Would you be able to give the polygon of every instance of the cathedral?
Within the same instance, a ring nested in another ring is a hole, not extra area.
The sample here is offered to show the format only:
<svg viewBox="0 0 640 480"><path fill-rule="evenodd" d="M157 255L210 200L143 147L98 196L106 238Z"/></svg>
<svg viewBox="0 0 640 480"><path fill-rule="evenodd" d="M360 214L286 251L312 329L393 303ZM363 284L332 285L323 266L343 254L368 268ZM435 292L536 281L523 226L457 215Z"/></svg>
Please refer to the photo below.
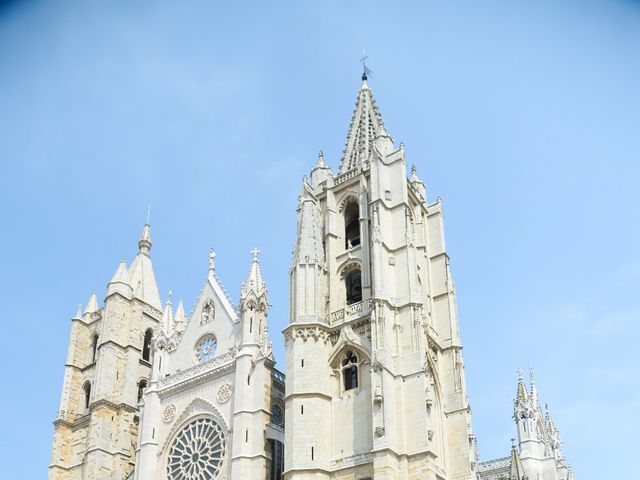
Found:
<svg viewBox="0 0 640 480"><path fill-rule="evenodd" d="M562 454L560 437L547 409L543 412L533 376L528 389L520 374L513 408L517 432L509 457L479 462L468 399L454 284L445 243L441 200L428 202L426 188L413 166L408 173L404 147L393 143L370 88L365 67L342 157L335 175L321 152L308 177L303 178L297 205L297 228L289 274L289 319L282 338L286 353L285 374L275 368L268 318L269 300L257 249L252 251L247 275L236 304L229 296L217 275L213 250L203 266L204 283L193 310L187 315L181 300L175 308L171 297L161 301L151 258L151 227L144 225L134 262L117 266L100 306L96 292L73 317L59 410L55 422L49 478L53 480L552 480L573 480L571 469Z"/></svg>

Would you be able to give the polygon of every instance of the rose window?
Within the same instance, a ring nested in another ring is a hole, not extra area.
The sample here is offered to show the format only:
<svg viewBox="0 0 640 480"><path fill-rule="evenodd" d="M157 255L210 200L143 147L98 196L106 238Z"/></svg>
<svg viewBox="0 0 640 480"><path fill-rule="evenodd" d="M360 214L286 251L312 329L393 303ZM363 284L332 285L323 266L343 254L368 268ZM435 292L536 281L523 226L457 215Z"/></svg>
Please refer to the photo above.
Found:
<svg viewBox="0 0 640 480"><path fill-rule="evenodd" d="M226 449L224 434L221 427L213 419L203 418L192 422L183 429L174 441L168 457L167 472L168 480L211 480L216 479L220 471Z"/></svg>
<svg viewBox="0 0 640 480"><path fill-rule="evenodd" d="M214 335L209 335L200 340L196 346L196 356L199 362L203 362L209 360L213 358L215 354L217 346L217 341Z"/></svg>

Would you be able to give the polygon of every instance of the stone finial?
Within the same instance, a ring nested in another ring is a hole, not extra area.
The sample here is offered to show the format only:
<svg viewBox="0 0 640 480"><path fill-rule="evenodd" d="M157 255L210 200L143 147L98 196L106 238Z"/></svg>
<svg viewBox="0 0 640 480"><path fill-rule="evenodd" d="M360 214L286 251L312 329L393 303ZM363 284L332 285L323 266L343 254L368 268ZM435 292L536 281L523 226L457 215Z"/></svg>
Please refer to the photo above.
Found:
<svg viewBox="0 0 640 480"><path fill-rule="evenodd" d="M210 277L211 276L213 276L215 272L215 262L216 254L213 248L211 248L209 254L209 266L208 268Z"/></svg>
<svg viewBox="0 0 640 480"><path fill-rule="evenodd" d="M143 231L139 239L138 243L139 249L139 253L143 254L148 256L152 246L151 237L151 231L150 226L148 223L144 225Z"/></svg>

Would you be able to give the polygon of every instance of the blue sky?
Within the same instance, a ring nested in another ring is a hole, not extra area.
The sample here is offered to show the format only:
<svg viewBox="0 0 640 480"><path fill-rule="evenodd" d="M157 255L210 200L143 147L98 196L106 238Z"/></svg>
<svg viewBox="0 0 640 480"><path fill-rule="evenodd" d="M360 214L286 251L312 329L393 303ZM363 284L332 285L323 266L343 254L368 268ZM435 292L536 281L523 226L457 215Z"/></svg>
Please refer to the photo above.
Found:
<svg viewBox="0 0 640 480"><path fill-rule="evenodd" d="M53 421L58 405L71 316L95 288L101 296L120 259L132 260L148 205L152 204L153 259L163 299L169 290L191 306L206 275L208 248L216 248L218 272L235 301L249 266L251 247L259 246L273 306L269 318L276 345L287 320L287 272L294 239L296 199L302 176L312 167L319 149L336 169L359 85L361 51L366 48L374 75L370 82L392 137L405 144L408 158L428 185L430 200L442 196L446 214L446 237L457 287L468 387L482 459L506 455L515 429L511 418L517 368L534 367L544 403L548 401L578 479L631 478L640 403L638 339L640 335L640 221L638 193L640 166L640 2L616 0L385 2L28 1L0 2L0 207L2 215L0 292L4 340L0 355L6 381L0 401L1 447L7 459L3 472L13 478L44 478L49 459ZM276 347L277 358L283 367L283 349Z"/></svg>

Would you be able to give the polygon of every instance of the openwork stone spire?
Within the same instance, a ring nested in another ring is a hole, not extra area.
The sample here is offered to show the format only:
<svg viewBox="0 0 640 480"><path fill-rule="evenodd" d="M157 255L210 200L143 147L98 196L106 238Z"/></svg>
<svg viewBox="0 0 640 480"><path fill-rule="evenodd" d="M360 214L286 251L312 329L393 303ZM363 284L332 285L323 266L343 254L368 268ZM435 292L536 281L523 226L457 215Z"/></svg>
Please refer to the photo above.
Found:
<svg viewBox="0 0 640 480"><path fill-rule="evenodd" d="M343 173L359 166L361 167L364 161L370 158L375 138L379 136L389 136L384 126L381 114L377 106L372 92L367 83L366 79L363 75L363 82L358 94L356 101L356 106L352 118L348 133L347 140L340 166L339 173Z"/></svg>

